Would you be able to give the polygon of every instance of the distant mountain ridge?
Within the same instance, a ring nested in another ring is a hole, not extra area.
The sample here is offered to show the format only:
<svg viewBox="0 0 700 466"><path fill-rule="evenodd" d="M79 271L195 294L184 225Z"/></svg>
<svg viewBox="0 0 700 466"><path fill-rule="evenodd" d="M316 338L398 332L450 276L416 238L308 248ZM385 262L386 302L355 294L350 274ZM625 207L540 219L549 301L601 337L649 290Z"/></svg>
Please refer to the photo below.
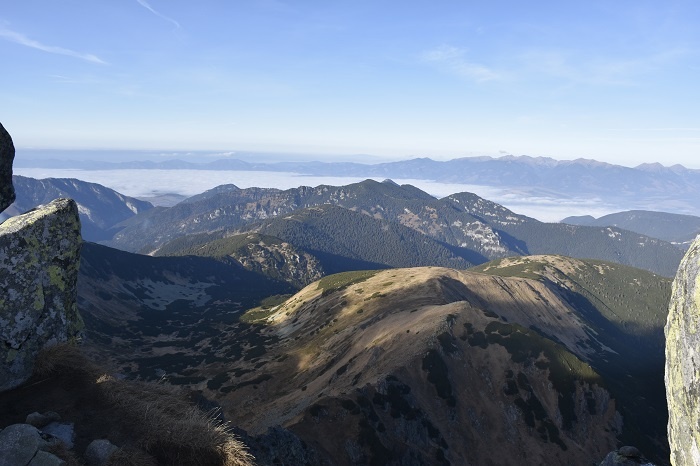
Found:
<svg viewBox="0 0 700 466"><path fill-rule="evenodd" d="M97 160L41 159L17 160L15 166L25 168L68 168L90 170L131 169L159 169L242 170L283 171L302 168L306 171L311 171L318 175L331 173L337 176L339 172L355 170L353 175L365 176L369 173L361 170L371 170L373 175L392 168L401 168L406 173L421 175L417 170L427 167L451 167L472 165L476 166L480 165L490 167L494 164L507 164L544 169L560 169L564 167L584 167L602 169L620 169L625 172L630 170L651 173L666 173L685 174L689 172L697 174L700 170L689 169L679 164L668 166L658 163L644 163L634 167L627 167L591 159L581 158L570 160L559 160L548 157L539 157L506 155L500 157L482 156L464 157L441 161L425 157L421 157L397 161L374 163L305 161L275 162L251 162L234 158L219 159L208 162L189 162L179 159L110 162Z"/></svg>
<svg viewBox="0 0 700 466"><path fill-rule="evenodd" d="M40 204L46 204L57 198L70 198L75 200L77 204L81 221L81 231L83 238L89 241L100 241L109 239L115 234L115 225L135 215L153 208L152 204L123 194L96 183L90 183L76 179L58 178L37 179L14 175L13 180L16 193L16 201L1 215L6 216L14 216L25 212Z"/></svg>
<svg viewBox="0 0 700 466"><path fill-rule="evenodd" d="M364 214L365 218L355 216L356 222L372 219L375 223L388 222L402 225L434 240L463 250L472 264L512 255L543 254L561 254L576 257L611 260L670 276L674 274L682 255L681 250L666 242L620 229L544 223L513 212L500 205L470 193L460 193L437 199L410 185L397 186L394 182L366 181L343 186L302 187L283 191L269 188L240 189L233 185L221 186L196 196L168 209L157 208L131 218L120 224L121 229L107 245L135 252L153 253L169 242L185 236L206 233L214 239L255 229L252 225L288 215L299 209L328 205L344 208ZM357 226L345 215L345 231L352 231ZM274 236L270 231L259 231L264 234Z"/></svg>
<svg viewBox="0 0 700 466"><path fill-rule="evenodd" d="M670 242L689 245L700 232L700 217L695 216L638 210L633 210L606 215L596 219L591 216L569 217L563 219L561 223L590 226L614 226Z"/></svg>

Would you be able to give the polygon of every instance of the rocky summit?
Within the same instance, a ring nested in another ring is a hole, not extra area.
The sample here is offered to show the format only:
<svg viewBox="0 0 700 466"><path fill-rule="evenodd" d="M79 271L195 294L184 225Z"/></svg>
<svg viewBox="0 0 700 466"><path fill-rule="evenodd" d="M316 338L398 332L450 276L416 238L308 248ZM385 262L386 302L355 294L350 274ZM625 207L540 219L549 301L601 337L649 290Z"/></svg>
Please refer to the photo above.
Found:
<svg viewBox="0 0 700 466"><path fill-rule="evenodd" d="M665 376L669 416L668 432L672 463L676 466L700 465L700 304L700 239L696 239L686 254L675 277L665 332L666 336L666 372Z"/></svg>

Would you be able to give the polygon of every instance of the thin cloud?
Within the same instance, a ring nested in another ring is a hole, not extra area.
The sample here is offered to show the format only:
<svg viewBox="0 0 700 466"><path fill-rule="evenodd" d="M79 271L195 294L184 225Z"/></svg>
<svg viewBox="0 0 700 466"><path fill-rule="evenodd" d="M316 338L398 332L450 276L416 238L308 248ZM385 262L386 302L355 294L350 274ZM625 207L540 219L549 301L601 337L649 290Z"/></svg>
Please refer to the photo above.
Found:
<svg viewBox="0 0 700 466"><path fill-rule="evenodd" d="M519 57L521 63L525 64L526 69L574 84L621 86L630 86L637 85L647 75L664 69L688 53L682 49L674 49L638 57L607 57L591 60L581 56L572 51L551 49L549 50L531 50L524 53Z"/></svg>
<svg viewBox="0 0 700 466"><path fill-rule="evenodd" d="M649 132L700 132L700 127L650 127L648 128L609 128L608 131L626 131Z"/></svg>
<svg viewBox="0 0 700 466"><path fill-rule="evenodd" d="M157 11L153 8L151 6L146 0L136 0L139 4L145 8L158 17L173 24L176 28L180 29L181 27L180 23L174 19L167 16Z"/></svg>
<svg viewBox="0 0 700 466"><path fill-rule="evenodd" d="M466 53L463 49L451 46L443 45L427 52L422 55L422 60L428 63L432 63L464 78L478 82L482 82L499 80L502 78L498 73L484 65L468 61L465 57Z"/></svg>
<svg viewBox="0 0 700 466"><path fill-rule="evenodd" d="M68 56L99 64L107 64L107 63L95 55L83 53L62 47L47 45L35 40L29 38L22 34L0 26L0 37L12 42L49 53Z"/></svg>

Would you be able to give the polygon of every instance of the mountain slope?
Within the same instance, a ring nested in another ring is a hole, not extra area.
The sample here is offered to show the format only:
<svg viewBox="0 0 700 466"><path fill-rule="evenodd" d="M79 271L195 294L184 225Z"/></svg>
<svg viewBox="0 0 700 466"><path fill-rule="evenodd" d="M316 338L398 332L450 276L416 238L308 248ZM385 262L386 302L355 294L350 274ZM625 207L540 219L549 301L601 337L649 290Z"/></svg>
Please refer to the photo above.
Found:
<svg viewBox="0 0 700 466"><path fill-rule="evenodd" d="M486 260L471 251L454 248L434 240L404 226L370 217L347 209L325 205L298 210L289 215L269 220L257 225L250 225L250 230L281 238L314 253L323 263L325 270L329 273L370 268L401 267L424 265L437 265L458 268L466 268Z"/></svg>
<svg viewBox="0 0 700 466"><path fill-rule="evenodd" d="M259 305L269 295L289 293L295 289L289 285L247 270L232 259L215 259L204 257L165 257L157 258L129 253L91 243L83 243L78 283L78 307L86 325L86 345L102 360L113 359L122 363L129 361L122 370L128 374L136 374L143 378L158 378L161 371L178 373L172 383L194 382L189 371L183 370L190 364L197 366L205 360L212 362L217 359L216 353L246 355L246 349L239 347L245 340L250 326L237 320L246 309ZM231 331L237 334L225 344L221 342Z"/></svg>
<svg viewBox="0 0 700 466"><path fill-rule="evenodd" d="M477 267L474 271L505 277L531 278L556 287L557 291L576 309L599 344L612 350L612 354L600 353L586 360L605 377L611 390L624 402L622 412L628 423L628 443L637 443L642 432L656 432L655 438L665 437L665 427L658 421L667 417L664 390L664 329L672 280L640 270L608 262L587 260L583 261L557 256L531 256L499 260ZM656 412L657 420L650 416L649 412Z"/></svg>
<svg viewBox="0 0 700 466"><path fill-rule="evenodd" d="M39 180L15 175L13 181L17 197L15 202L2 215L14 216L32 209L37 205L45 204L57 198L73 198L78 205L83 238L89 241L99 241L111 238L114 233L111 229L118 223L138 214L153 208L151 204L122 194L98 184L85 182L75 179L51 178Z"/></svg>
<svg viewBox="0 0 700 466"><path fill-rule="evenodd" d="M434 240L404 226L378 219L353 211L328 205L321 205L317 207L301 209L287 215L250 225L244 228L245 233L218 238L223 232L187 236L172 241L163 246L156 255L178 255L189 254L215 256L232 253L237 260L243 262L240 247L241 242L247 242L253 232L252 241L261 236L267 239L267 245L275 242L292 245L295 250L310 254L318 265L317 279L328 273L337 273L342 271L426 265L448 266L458 268L467 268L477 263L482 263L487 259L468 250L447 245ZM288 260L283 267L287 267Z"/></svg>
<svg viewBox="0 0 700 466"><path fill-rule="evenodd" d="M584 217L567 217L560 222L577 225L600 226L613 226L632 231L669 242L689 245L700 232L700 217L660 212L633 210L606 215L596 219L590 216Z"/></svg>
<svg viewBox="0 0 700 466"><path fill-rule="evenodd" d="M442 457L454 464L521 464L524 456L528 464L589 464L605 456L605 449L619 438L664 451L663 352L658 342L664 308L652 308L635 322L613 322L581 291L589 289L568 287L561 277L532 279L495 276L437 268L414 268L328 276L304 289L263 320L267 328L261 332L279 342L265 348L265 355L249 364L265 364L260 370L223 382L218 399L223 406L236 406L234 420L254 432L278 423L291 429L306 441L331 454L335 464L352 464L354 454L366 463L412 458L425 464L442 464ZM576 277L581 263L585 272L617 277L618 281L640 279L640 287L621 291L622 300L637 292L660 303L669 292L668 280L616 266L576 261L533 258L544 270L559 262L558 270L569 269L568 277ZM631 352L617 353L624 345L614 343L621 335L639 342L649 336L650 342L628 366L624 362ZM646 385L661 386L660 397L651 389L636 391ZM346 432L340 439L328 438L327 431ZM262 405L269 407L263 413L255 408ZM593 289L589 297L603 294ZM656 288L645 286L657 280Z"/></svg>
<svg viewBox="0 0 700 466"><path fill-rule="evenodd" d="M581 226L540 222L534 219L512 213L500 205L482 199L470 193L457 193L442 199L473 214L480 212L498 234L515 242L524 255L549 254L562 255L586 259L596 259L610 261L646 270L669 277L674 275L683 254L680 249L667 242L615 227L603 227Z"/></svg>
<svg viewBox="0 0 700 466"><path fill-rule="evenodd" d="M321 278L326 273L322 264L317 257L310 253L278 238L257 233L244 233L220 238L216 232L211 234L190 235L173 240L159 249L155 256L179 256L188 255L219 258L230 257L234 259L247 269L275 279L287 282L297 288L301 288Z"/></svg>

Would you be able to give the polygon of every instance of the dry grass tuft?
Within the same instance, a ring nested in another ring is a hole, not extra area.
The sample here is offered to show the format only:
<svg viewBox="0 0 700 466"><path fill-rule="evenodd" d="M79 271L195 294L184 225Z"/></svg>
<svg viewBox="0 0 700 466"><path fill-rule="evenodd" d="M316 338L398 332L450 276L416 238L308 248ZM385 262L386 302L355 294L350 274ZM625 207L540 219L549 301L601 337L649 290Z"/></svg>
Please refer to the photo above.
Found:
<svg viewBox="0 0 700 466"><path fill-rule="evenodd" d="M88 360L75 345L65 344L50 347L41 352L35 365L35 377L69 376L73 379L93 388L101 403L115 409L116 415L110 422L126 426L132 434L130 441L136 448L121 449L110 464L114 466L169 465L213 466L254 466L253 458L247 451L245 445L230 432L228 425L203 412L187 400L179 388L161 383L120 380L105 374L105 370Z"/></svg>
<svg viewBox="0 0 700 466"><path fill-rule="evenodd" d="M84 356L80 349L77 345L68 343L54 345L42 349L37 356L34 367L33 373L35 377L48 377L60 375L72 375L84 378L96 379L99 375L105 372L105 369L98 366Z"/></svg>
<svg viewBox="0 0 700 466"><path fill-rule="evenodd" d="M158 464L157 460L152 456L141 449L130 447L124 447L113 453L106 462L104 466L157 466Z"/></svg>
<svg viewBox="0 0 700 466"><path fill-rule="evenodd" d="M82 464L77 457L72 451L68 450L63 442L56 442L48 445L45 449L47 452L51 453L64 461L65 461L65 466L82 466Z"/></svg>
<svg viewBox="0 0 700 466"><path fill-rule="evenodd" d="M138 433L140 439L139 444L143 449L158 459L160 464L172 464L238 466L253 465L252 458L246 450L245 446L230 433L227 425L204 413L185 399L182 394L176 387L148 382L125 382L113 379L105 379L100 385L103 394L109 403L117 407L126 422L133 426Z"/></svg>

